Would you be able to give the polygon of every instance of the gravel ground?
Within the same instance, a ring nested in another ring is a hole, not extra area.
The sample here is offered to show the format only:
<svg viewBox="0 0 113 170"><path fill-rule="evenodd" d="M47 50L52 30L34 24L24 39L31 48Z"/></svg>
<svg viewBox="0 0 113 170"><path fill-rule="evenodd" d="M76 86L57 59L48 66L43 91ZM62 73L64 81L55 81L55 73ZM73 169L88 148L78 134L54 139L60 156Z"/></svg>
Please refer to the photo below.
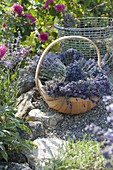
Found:
<svg viewBox="0 0 113 170"><path fill-rule="evenodd" d="M68 115L62 114L64 115L64 119L62 123L57 126L57 127L53 129L51 128L46 130L46 137L57 137L66 140L69 138L73 138L74 140L79 139L83 139L84 135L88 133L85 131L85 127L90 124L93 123L105 129L112 126L112 125L106 123L107 117L110 114L106 109L104 102L101 99L96 107L95 107L91 110L85 113L80 114L76 115ZM41 99L39 103L38 104L38 108L45 112L45 110L51 112L57 112L52 109L49 109L46 103ZM111 83L112 91L112 95L113 93L113 75L109 75L109 78Z"/></svg>

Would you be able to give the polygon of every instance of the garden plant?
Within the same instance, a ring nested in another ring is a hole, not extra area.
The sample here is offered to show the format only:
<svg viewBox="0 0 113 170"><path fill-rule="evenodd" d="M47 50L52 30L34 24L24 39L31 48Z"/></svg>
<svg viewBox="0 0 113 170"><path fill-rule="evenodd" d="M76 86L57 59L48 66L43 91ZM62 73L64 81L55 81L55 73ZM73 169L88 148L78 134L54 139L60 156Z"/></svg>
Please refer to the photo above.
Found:
<svg viewBox="0 0 113 170"><path fill-rule="evenodd" d="M26 149L31 151L35 146L32 141L26 140L21 138L18 129L24 130L28 133L31 133L30 129L25 125L25 121L15 117L17 111L16 100L20 95L21 87L19 83L20 81L19 70L25 68L30 62L36 65L35 58L37 55L37 63L40 58L39 53L41 54L48 45L58 37L58 33L54 26L54 24L60 21L64 23L63 17L65 17L65 13L68 13L68 16L73 18L86 17L113 17L113 2L110 0L89 0L74 0L70 1L64 0L48 0L44 1L40 0L17 0L2 0L0 7L0 162L4 161L8 162L11 152L18 153ZM64 96L69 97L73 95L77 98L78 94L82 99L90 98L94 102L93 96L95 95L101 98L105 95L111 95L110 86L108 79L103 68L99 68L93 59L88 60L82 59L84 55L72 49L63 53L59 52L59 47L56 55L55 51L57 44L42 63L40 77L46 91L49 95L56 97L64 95ZM78 141L68 141L67 145L63 146L64 149L59 150L60 155L56 158L53 158L45 168L47 170L59 170L78 170L76 169L85 170L103 170L112 169L113 165L112 163L113 157L113 130L109 129L105 131L93 124L87 127L86 129L93 133L93 138L89 137ZM73 58L66 58L68 53L73 53ZM113 117L109 116L107 121L112 123ZM112 110L112 105L108 105L107 109ZM76 93L75 92L78 87L82 87ZM104 100L112 98L108 96L108 98L104 98ZM48 75L45 69L48 70ZM80 58L76 59L78 55Z"/></svg>

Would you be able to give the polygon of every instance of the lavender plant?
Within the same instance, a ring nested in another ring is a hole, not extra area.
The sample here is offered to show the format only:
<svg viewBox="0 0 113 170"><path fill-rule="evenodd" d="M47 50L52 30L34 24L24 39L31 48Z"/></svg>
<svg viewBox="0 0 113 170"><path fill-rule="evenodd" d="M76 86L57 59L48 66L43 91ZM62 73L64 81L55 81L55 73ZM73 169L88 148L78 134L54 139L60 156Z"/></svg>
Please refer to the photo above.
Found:
<svg viewBox="0 0 113 170"><path fill-rule="evenodd" d="M108 130L104 130L100 127L95 125L96 124L92 124L86 127L86 129L87 131L91 133L91 135L102 145L100 146L102 155L105 157L106 161L105 160L105 165L108 169L112 170L113 168L113 129L111 128L106 129ZM112 98L111 96L105 96L103 99L103 100L107 105L106 109L111 112L113 111L113 104L109 104L109 105L107 104L111 102ZM111 113L107 118L107 119L106 123L111 124L112 127L113 125L113 113Z"/></svg>
<svg viewBox="0 0 113 170"><path fill-rule="evenodd" d="M4 57L2 57L0 61L0 65L1 65L6 68L9 68L16 69L16 67L21 67L25 60L28 55L29 57L30 52L29 54L30 51L30 47L28 47L20 46L20 39L22 38L20 34L20 32L18 32L18 37L14 38L13 43L9 38L8 41L8 46L7 44L8 48L6 54L5 53Z"/></svg>
<svg viewBox="0 0 113 170"><path fill-rule="evenodd" d="M0 61L0 76L1 74L0 83L0 105L4 105L4 103L9 104L7 105L12 105L15 103L15 99L17 96L20 90L19 82L20 80L19 73L19 69L25 66L25 63L26 59L29 55L29 48L28 48L21 46L20 47L20 42L21 36L19 31L18 33L18 37L16 37L13 41L13 43L9 38L7 48L7 50L5 44L3 47L3 44L1 49L0 47L0 52L1 56ZM15 90L15 94L14 92ZM14 97L13 95L14 93ZM7 90L8 89L10 90Z"/></svg>

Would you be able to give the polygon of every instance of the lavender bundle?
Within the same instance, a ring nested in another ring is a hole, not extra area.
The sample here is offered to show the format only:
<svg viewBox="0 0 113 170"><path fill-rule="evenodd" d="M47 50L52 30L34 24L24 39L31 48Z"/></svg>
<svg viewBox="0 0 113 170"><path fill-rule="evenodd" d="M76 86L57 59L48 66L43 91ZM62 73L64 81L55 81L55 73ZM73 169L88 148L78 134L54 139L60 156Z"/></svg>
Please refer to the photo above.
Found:
<svg viewBox="0 0 113 170"><path fill-rule="evenodd" d="M95 102L93 98L95 96L101 97L106 95L110 95L111 93L110 84L107 76L106 75L104 70L98 66L96 61L93 59L86 60L81 53L73 49L70 49L66 51L58 54L58 59L62 61L66 68L64 76L61 78L54 78L49 81L46 81L45 84L45 89L48 95L52 96L53 97L65 96L68 97L79 97L83 99L89 98L90 99L94 102Z"/></svg>
<svg viewBox="0 0 113 170"><path fill-rule="evenodd" d="M65 74L66 68L64 64L58 59L56 55L50 52L48 55L47 54L43 62L42 63L40 72L39 76L42 81L52 80L53 77L58 78L62 78Z"/></svg>

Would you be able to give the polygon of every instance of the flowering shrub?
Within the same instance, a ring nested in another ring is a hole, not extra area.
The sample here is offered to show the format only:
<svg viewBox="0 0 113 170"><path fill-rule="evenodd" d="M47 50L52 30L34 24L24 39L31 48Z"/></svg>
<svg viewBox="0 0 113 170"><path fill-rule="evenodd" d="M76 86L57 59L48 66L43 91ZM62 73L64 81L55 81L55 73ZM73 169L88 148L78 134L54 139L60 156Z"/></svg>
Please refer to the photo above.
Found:
<svg viewBox="0 0 113 170"><path fill-rule="evenodd" d="M35 23L36 19L35 16L34 16L30 13L25 13L24 8L21 4L17 3L14 3L13 5L9 7L4 6L3 5L1 10L2 12L2 18L0 22L1 26L1 33L0 31L1 35L0 40L3 44L4 41L4 43L8 43L8 40L9 38L12 39L16 36L17 36L18 31L20 31L22 35L22 40L23 42L26 38L26 36L30 36L31 32L33 32L35 29Z"/></svg>
<svg viewBox="0 0 113 170"><path fill-rule="evenodd" d="M33 44L33 50L35 51L36 49L41 47L44 48L52 41L57 38L57 31L54 27L54 23L57 22L62 19L62 12L65 10L70 12L74 14L74 17L92 16L96 16L98 10L98 16L111 16L112 10L111 6L113 6L111 1L104 2L104 0L100 1L96 0L96 1L91 0L91 1L87 0L85 1L75 0L77 1L72 0L71 2L66 0L45 0L45 2L40 0L38 2L34 0L32 2L28 0L24 1L23 0L19 0L19 2L16 2L16 0L8 1L8 3L4 0L3 0L0 7L1 15L0 13L1 18L0 23L1 28L0 30L1 38L0 36L0 41L2 44L4 40L5 44L7 40L13 36L17 35L17 31L19 31L20 29L23 38L20 40L26 44L26 45L30 43ZM41 41L37 38L38 36L41 32L44 32L49 34L48 39L45 41ZM100 7L103 7L101 11Z"/></svg>
<svg viewBox="0 0 113 170"><path fill-rule="evenodd" d="M47 46L49 42L56 38L57 34L55 29L54 28L54 22L57 17L61 18L62 14L61 12L64 10L65 6L64 4L58 4L53 0L46 0L45 4L41 2L37 3L34 3L34 5L28 4L29 6L29 10L25 8L24 3L23 4L19 3L15 3L8 7L2 8L1 32L2 34L1 39L0 41L4 41L6 44L9 37L10 39L14 36L17 36L17 32L20 31L22 36L21 42L22 41L23 41L27 44L32 39L32 42L30 42L34 46L34 50L38 47L43 47L43 48ZM38 13L36 12L37 10L38 12ZM7 31L7 35L6 33ZM43 45L44 43L44 47Z"/></svg>
<svg viewBox="0 0 113 170"><path fill-rule="evenodd" d="M46 1L43 7L41 8L44 9L49 9L49 4L52 2L54 2L54 0L46 0Z"/></svg>

